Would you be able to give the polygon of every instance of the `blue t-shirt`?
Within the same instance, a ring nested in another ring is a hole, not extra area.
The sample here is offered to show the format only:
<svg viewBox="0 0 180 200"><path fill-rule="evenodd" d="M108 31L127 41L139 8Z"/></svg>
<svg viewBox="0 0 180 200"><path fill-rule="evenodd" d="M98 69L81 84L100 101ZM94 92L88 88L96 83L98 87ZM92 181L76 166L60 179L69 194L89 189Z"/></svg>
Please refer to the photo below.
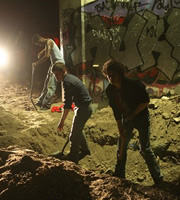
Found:
<svg viewBox="0 0 180 200"><path fill-rule="evenodd" d="M79 78L71 74L66 74L63 81L64 95L64 109L71 109L72 102L73 104L74 102L75 106L80 107L87 104L91 102L92 99L91 98L88 91L85 87L85 86Z"/></svg>

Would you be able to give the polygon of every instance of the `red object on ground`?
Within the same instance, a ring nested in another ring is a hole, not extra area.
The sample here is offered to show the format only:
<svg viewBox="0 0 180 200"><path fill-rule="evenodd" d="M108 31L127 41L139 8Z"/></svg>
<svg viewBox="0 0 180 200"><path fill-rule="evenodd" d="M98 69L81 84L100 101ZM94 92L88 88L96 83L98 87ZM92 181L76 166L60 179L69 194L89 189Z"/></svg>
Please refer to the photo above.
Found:
<svg viewBox="0 0 180 200"><path fill-rule="evenodd" d="M62 112L64 105L63 103L62 105L58 106L54 106L51 108L51 112ZM73 103L71 106L71 110L74 111L75 106Z"/></svg>

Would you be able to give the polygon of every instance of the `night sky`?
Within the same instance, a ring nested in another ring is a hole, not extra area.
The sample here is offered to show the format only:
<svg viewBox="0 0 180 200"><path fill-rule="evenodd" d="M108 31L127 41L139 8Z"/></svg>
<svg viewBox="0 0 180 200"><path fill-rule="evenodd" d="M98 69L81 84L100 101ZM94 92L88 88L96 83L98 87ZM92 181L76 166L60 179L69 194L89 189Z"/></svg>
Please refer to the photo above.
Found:
<svg viewBox="0 0 180 200"><path fill-rule="evenodd" d="M34 33L38 33L42 36L48 38L53 38L51 39L59 38L59 0L0 0L0 48L6 48L10 54L10 64L9 64L12 69L14 76L17 76L18 80L24 77L26 72L28 77L24 80L30 80L31 73L32 67L32 62L36 61L38 53L42 48L32 44L32 36ZM36 70L36 76L38 81L42 79L42 85L45 77L49 66L49 62L46 62ZM18 34L20 30L24 33L22 39L18 40ZM21 73L19 73L18 68L19 66L23 66L21 69ZM23 74L24 76L19 75Z"/></svg>
<svg viewBox="0 0 180 200"><path fill-rule="evenodd" d="M0 0L0 42L4 39L10 39L17 35L18 31L21 30L25 32L29 35L33 35L32 34L37 32L43 35L52 36L57 36L58 38L59 32L59 13L58 15L59 5L58 0Z"/></svg>

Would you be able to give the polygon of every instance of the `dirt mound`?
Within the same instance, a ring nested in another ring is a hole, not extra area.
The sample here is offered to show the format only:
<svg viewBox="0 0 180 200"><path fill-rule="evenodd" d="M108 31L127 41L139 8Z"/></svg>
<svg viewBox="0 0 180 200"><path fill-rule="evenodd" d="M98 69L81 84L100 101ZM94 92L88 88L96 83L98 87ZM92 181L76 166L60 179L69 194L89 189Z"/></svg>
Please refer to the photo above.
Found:
<svg viewBox="0 0 180 200"><path fill-rule="evenodd" d="M60 161L52 157L45 157L41 154L36 153L30 150L24 149L20 149L16 147L11 147L4 149L0 149L0 199L5 200L12 200L16 199L21 200L27 199L28 200L37 200L41 199L46 200L54 199L59 200L67 200L110 199L156 199L178 199L177 196L171 194L167 191L153 189L149 190L145 187L136 185L127 181L106 175L99 175L83 169L71 162L67 161Z"/></svg>

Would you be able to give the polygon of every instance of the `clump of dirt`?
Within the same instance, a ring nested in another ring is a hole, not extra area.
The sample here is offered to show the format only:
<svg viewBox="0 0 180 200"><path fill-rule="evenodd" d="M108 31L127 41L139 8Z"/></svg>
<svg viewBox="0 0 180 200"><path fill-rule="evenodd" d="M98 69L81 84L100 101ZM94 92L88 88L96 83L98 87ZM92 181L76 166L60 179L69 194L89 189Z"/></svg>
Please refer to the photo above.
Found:
<svg viewBox="0 0 180 200"><path fill-rule="evenodd" d="M38 199L48 199L48 192L55 199L78 199L80 194L86 196L90 199L180 199L180 125L180 96L168 97L163 97L159 99L152 99L149 106L151 126L151 142L153 149L157 156L166 185L159 189L155 188L152 179L145 163L139 152L138 132L135 130L129 146L127 164L127 180L121 180L111 176L113 172L116 161L116 145L119 134L117 128L110 106L103 107L99 104L99 109L91 116L86 125L84 131L86 135L91 152L91 155L86 157L79 162L79 166L73 165L73 163L59 161L48 156L55 152L61 151L69 135L73 115L73 111L70 112L65 124L64 131L60 133L57 132L57 127L61 114L57 112L35 110L30 100L30 86L25 87L11 82L1 77L0 87L2 91L0 101L0 148L4 148L0 150L0 173L2 178L0 180L0 190L3 195L17 194L12 192L19 191L25 195L26 190L30 198L35 193ZM64 190L72 196L60 196L61 191L59 187L66 187L61 185L62 179L56 178L55 174L62 176L59 171L63 163L74 168L62 173L65 180L70 181L69 189L65 188ZM39 91L33 91L33 100L36 101L39 94ZM42 169L42 175L39 171L44 165L48 169L45 174ZM60 106L62 102L56 101L51 106ZM79 169L83 174L77 176L75 168ZM11 164L17 166L13 172L9 167ZM70 176L71 172L73 175L72 182L65 176ZM77 177L79 186L75 187L73 186ZM70 193L70 190L74 191L76 187L79 194ZM65 153L69 151L69 145L66 146ZM2 200L12 198L3 196ZM10 145L16 145L18 148L13 147L9 148ZM12 184L12 189L6 189ZM45 165L41 164L45 162L44 160L48 161ZM85 193L81 194L82 187ZM30 199L36 199L35 195ZM41 188L38 193L38 186ZM48 168L48 164L53 167ZM18 195L17 199L21 199Z"/></svg>

